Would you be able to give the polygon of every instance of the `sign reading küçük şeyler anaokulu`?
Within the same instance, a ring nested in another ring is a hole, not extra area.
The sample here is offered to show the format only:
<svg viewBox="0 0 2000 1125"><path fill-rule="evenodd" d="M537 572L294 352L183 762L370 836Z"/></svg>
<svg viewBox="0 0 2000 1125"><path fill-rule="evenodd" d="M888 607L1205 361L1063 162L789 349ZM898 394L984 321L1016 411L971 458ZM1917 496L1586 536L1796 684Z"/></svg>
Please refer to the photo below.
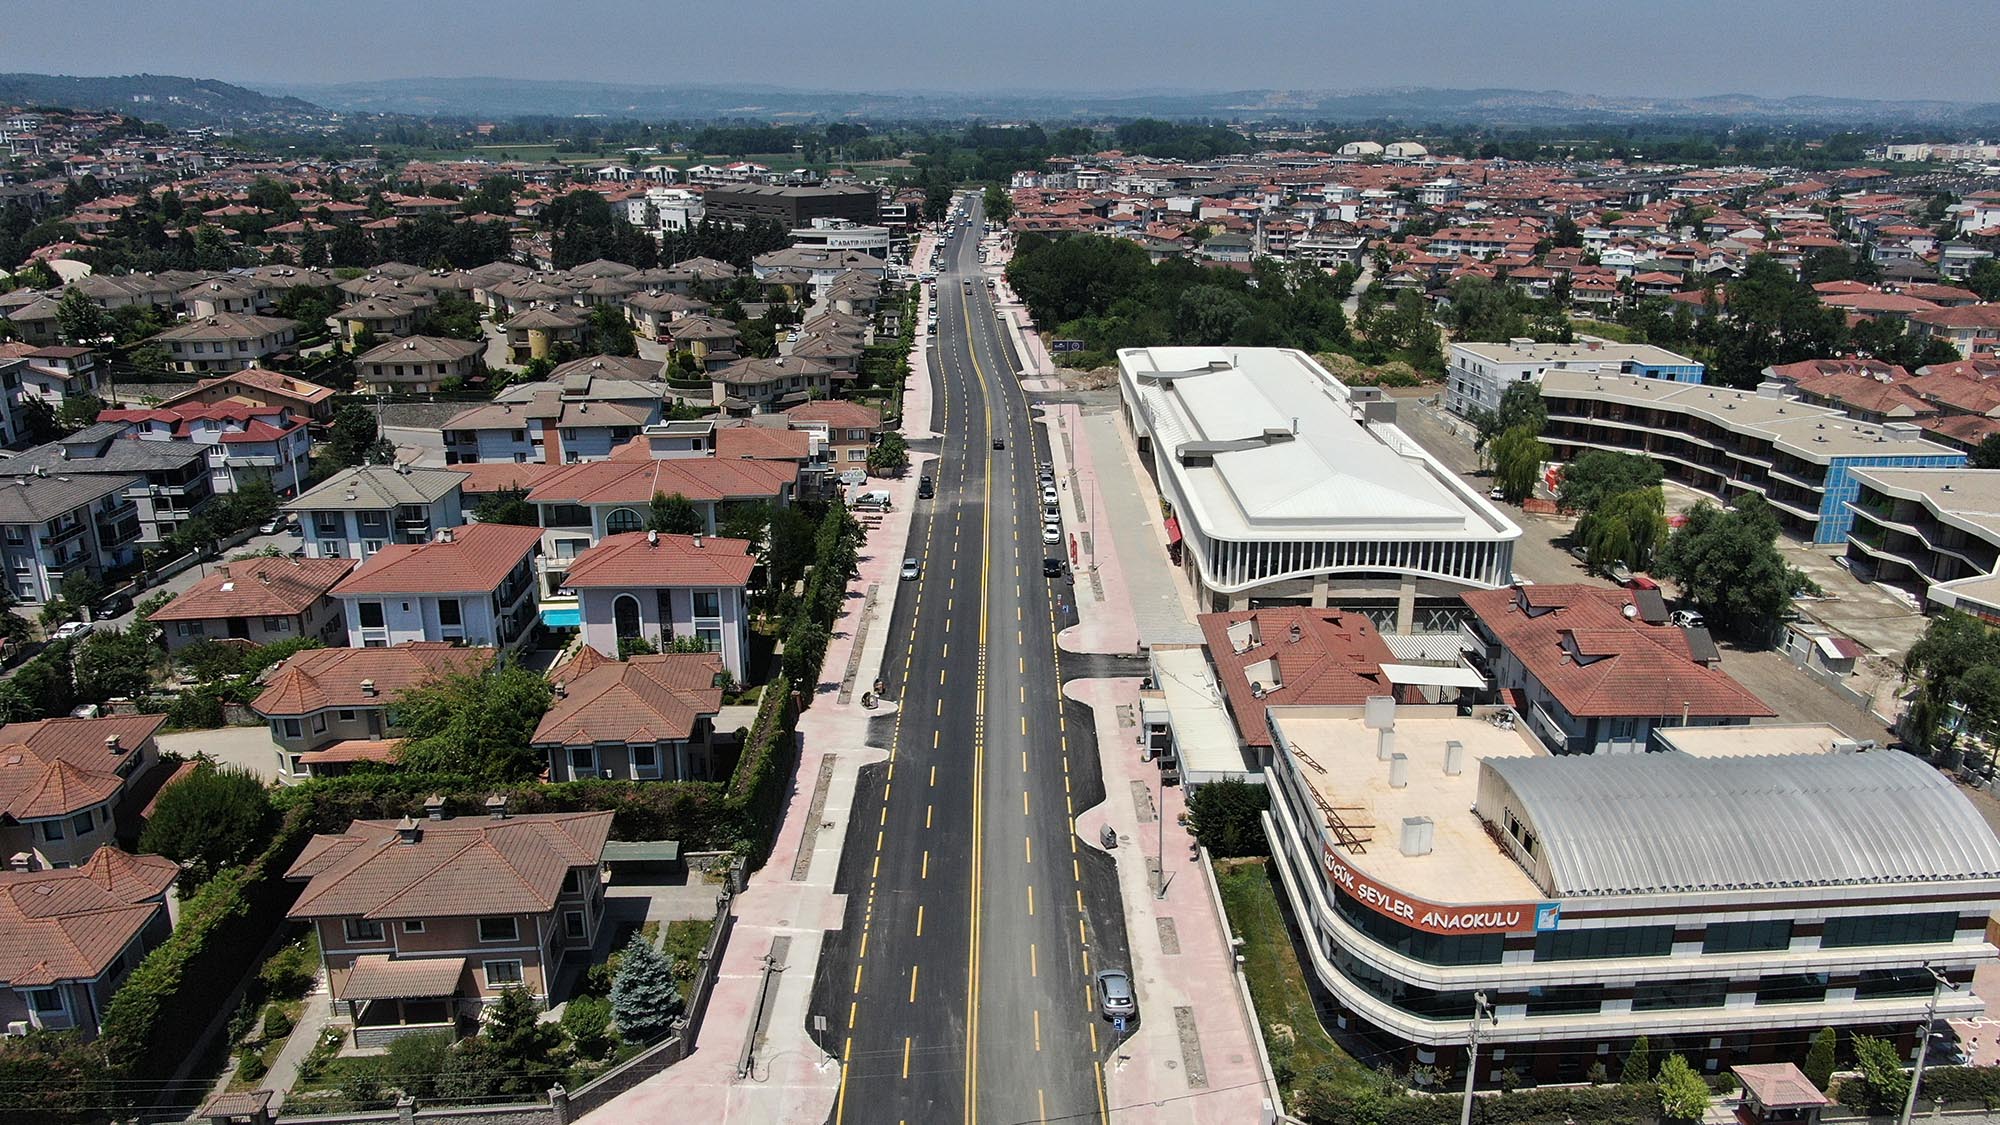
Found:
<svg viewBox="0 0 2000 1125"><path fill-rule="evenodd" d="M1337 887L1364 906L1412 928L1436 934L1478 934L1536 932L1558 929L1560 918L1559 902L1533 902L1517 904L1483 904L1469 907L1447 906L1420 900L1378 882L1352 867L1330 847L1323 844L1322 851L1327 873Z"/></svg>

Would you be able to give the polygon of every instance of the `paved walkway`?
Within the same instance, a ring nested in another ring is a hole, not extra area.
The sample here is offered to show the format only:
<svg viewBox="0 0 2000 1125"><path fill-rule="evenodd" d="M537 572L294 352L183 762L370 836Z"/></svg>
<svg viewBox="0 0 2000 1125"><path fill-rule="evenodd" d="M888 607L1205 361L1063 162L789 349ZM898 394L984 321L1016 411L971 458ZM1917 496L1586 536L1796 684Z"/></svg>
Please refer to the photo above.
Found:
<svg viewBox="0 0 2000 1125"><path fill-rule="evenodd" d="M821 683L809 687L816 701L800 720L801 756L770 856L735 902L736 926L728 944L695 1050L689 1057L622 1096L590 1119L613 1121L688 1120L710 1125L734 1123L819 1125L829 1119L838 1090L839 1066L813 1042L808 1030L810 997L824 933L843 925L846 897L833 892L860 768L887 758L887 751L866 741L870 719L894 713L893 704L864 709L857 689L851 703L839 703L838 687L858 641L861 646L856 685L871 683L882 664L919 475L934 457L920 453L905 477L878 483L893 495L893 508L872 525L861 548L859 569L822 666ZM738 1079L737 1064L752 1027L764 960L780 937L790 939L783 970L774 976L772 1006L751 1074ZM913 356L911 381L905 390L906 435L928 437L932 394L921 347ZM861 618L870 588L875 592L872 623L862 635ZM816 794L823 762L833 758L824 793ZM915 261L929 252L920 242Z"/></svg>
<svg viewBox="0 0 2000 1125"><path fill-rule="evenodd" d="M1119 845L1109 850L1118 871L1131 965L1145 1017L1105 1067L1107 1098L1115 1119L1197 1125L1258 1121L1265 1097L1278 1097L1266 1084L1261 1044L1224 915L1191 835L1179 819L1185 808L1185 788L1160 788L1158 766L1139 759L1129 716L1137 712L1137 678L1070 680L1064 693L1092 708L1106 800L1076 817L1078 837L1095 847L1106 824L1116 831ZM1057 476L1068 485L1061 496L1068 529L1091 540L1094 552L1079 559L1076 587L1080 622L1063 633L1062 646L1071 652L1131 652L1144 637L1150 644L1186 636L1192 628L1193 608L1167 558L1164 534L1144 514L1158 511L1157 498L1121 450L1115 415L1081 416L1073 404L1044 409ZM1155 898L1154 867L1164 875L1164 894ZM1134 590L1147 610L1134 613ZM1149 794L1142 804L1135 783Z"/></svg>

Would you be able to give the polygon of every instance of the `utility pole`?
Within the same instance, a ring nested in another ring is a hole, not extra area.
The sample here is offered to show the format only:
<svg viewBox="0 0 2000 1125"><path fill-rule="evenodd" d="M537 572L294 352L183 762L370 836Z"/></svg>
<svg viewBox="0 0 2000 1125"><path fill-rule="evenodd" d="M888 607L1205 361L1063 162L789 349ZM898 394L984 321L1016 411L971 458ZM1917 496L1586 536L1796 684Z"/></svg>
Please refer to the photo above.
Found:
<svg viewBox="0 0 2000 1125"><path fill-rule="evenodd" d="M1475 1008L1470 1030L1465 1085L1459 1125L1470 1125L1477 1069L1478 1053L1482 1025L1481 1020L1497 1024L1497 1018L1484 990L1474 993Z"/></svg>
<svg viewBox="0 0 2000 1125"><path fill-rule="evenodd" d="M1942 992L1946 987L1956 991L1958 986L1949 981L1939 969L1927 962L1922 966L1934 979L1933 989L1927 1004L1924 1018L1918 1029L1919 1040L1915 1062L1908 1092L1899 1119L1899 1125L1910 1125L1926 1061L1928 1044L1936 1016L1936 1009Z"/></svg>

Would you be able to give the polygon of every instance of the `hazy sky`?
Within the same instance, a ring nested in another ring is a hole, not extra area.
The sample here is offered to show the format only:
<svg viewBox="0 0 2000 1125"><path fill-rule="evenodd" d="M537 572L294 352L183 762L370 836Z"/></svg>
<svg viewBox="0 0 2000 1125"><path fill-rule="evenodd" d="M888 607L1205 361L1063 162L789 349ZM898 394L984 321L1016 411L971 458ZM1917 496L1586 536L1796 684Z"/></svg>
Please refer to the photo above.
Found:
<svg viewBox="0 0 2000 1125"><path fill-rule="evenodd" d="M249 83L495 75L651 84L739 82L839 90L1373 89L1388 86L1501 87L1628 95L1733 93L1990 100L2000 96L2000 6L1989 0L1496 0L593 0L172 0L5 0L0 70L95 75L151 71Z"/></svg>

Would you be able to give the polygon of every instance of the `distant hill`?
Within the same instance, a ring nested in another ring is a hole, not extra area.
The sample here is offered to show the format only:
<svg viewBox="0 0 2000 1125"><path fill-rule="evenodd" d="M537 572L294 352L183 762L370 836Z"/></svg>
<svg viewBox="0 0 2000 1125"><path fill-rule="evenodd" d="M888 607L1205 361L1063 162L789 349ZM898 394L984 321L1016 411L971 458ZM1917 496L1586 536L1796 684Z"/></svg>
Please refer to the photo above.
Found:
<svg viewBox="0 0 2000 1125"><path fill-rule="evenodd" d="M177 127L273 124L329 116L322 108L295 97L275 96L218 80L159 75L89 77L12 73L0 74L0 103L115 111Z"/></svg>
<svg viewBox="0 0 2000 1125"><path fill-rule="evenodd" d="M853 93L741 85L652 85L489 78L443 79L420 78L321 85L262 84L270 93L290 95L336 111L479 118L594 115L654 119L750 118L760 120L1029 118L1047 120L1153 117L1348 122L1393 122L1527 126L1672 118L1716 121L1917 124L1967 129L2000 124L2000 104L1803 97L1779 99L1729 94L1695 98L1619 97L1505 89L1452 90L1417 88L1346 92L1301 90L959 93L912 91Z"/></svg>

